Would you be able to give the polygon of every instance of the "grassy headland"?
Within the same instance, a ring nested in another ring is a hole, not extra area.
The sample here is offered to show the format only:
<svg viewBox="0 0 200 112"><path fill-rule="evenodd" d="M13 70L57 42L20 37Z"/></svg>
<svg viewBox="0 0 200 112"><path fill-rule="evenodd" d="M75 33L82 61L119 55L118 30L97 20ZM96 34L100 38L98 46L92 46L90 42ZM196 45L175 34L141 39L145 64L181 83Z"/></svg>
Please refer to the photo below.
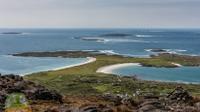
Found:
<svg viewBox="0 0 200 112"><path fill-rule="evenodd" d="M93 52L75 51L59 51L57 52L32 52L19 54L15 54L15 56L24 56L47 57L56 57L60 56L65 57L94 57L98 60L92 63L80 66L56 71L51 71L36 73L24 77L28 80L30 80L45 86L51 89L56 90L64 95L85 95L83 96L92 95L96 95L105 93L120 94L127 94L132 95L138 92L142 95L149 94L149 93L159 95L164 95L172 91L175 87L179 85L183 87L196 96L200 96L200 85L188 84L172 83L162 82L150 81L138 80L133 77L119 77L115 75L109 74L111 75L100 73L96 73L96 70L101 67L114 64L125 63L140 63L144 66L163 67L178 67L172 63L178 63L182 65L189 66L195 66L200 65L200 57L187 56L183 55L169 54L161 54L157 56L153 56L149 58L143 58L125 57L117 55L113 55L99 54L94 51Z"/></svg>

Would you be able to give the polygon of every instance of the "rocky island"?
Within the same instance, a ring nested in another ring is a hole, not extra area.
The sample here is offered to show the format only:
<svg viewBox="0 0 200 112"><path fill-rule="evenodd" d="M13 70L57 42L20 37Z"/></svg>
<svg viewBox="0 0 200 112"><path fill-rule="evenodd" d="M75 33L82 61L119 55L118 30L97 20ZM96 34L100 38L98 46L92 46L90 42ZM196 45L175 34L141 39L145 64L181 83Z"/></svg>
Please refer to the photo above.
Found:
<svg viewBox="0 0 200 112"><path fill-rule="evenodd" d="M0 34L11 35L19 35L23 33L21 32L4 32L0 33Z"/></svg>
<svg viewBox="0 0 200 112"><path fill-rule="evenodd" d="M163 49L159 49L158 48L154 49L146 49L146 51L154 52L158 53L163 52L168 52L168 50Z"/></svg>
<svg viewBox="0 0 200 112"><path fill-rule="evenodd" d="M131 36L131 34L117 33L111 33L109 34L105 34L99 36L101 37L124 37Z"/></svg>
<svg viewBox="0 0 200 112"><path fill-rule="evenodd" d="M112 38L110 39L114 38L117 39L115 38L120 38L132 36L131 34L116 33L113 33L109 34L104 34L96 36L88 36L78 37L74 37L74 39L77 39L87 41L101 42L105 42L108 40L106 39Z"/></svg>
<svg viewBox="0 0 200 112"><path fill-rule="evenodd" d="M144 66L149 67L179 67L174 63L177 63L184 66L199 66L200 64L200 56L194 56L177 54L167 53L160 53L157 55L151 55L150 58L143 58L127 56L124 56L116 54L106 54L101 52L97 50L95 52L95 50L93 51L65 51L47 52L29 52L13 54L11 55L15 56L19 56L32 57L30 56L37 57L58 57L78 58L93 57L106 60L108 61L111 60L111 62L115 63L116 60L116 63L130 63L128 62L135 63L139 63Z"/></svg>

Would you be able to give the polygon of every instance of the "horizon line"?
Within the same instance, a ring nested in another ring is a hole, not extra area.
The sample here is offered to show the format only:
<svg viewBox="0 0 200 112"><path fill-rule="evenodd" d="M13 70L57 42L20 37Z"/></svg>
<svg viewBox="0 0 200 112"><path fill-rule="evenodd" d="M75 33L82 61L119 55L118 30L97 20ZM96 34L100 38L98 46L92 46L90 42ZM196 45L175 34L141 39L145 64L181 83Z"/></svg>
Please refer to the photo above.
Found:
<svg viewBox="0 0 200 112"><path fill-rule="evenodd" d="M200 29L200 27L0 27L0 29Z"/></svg>

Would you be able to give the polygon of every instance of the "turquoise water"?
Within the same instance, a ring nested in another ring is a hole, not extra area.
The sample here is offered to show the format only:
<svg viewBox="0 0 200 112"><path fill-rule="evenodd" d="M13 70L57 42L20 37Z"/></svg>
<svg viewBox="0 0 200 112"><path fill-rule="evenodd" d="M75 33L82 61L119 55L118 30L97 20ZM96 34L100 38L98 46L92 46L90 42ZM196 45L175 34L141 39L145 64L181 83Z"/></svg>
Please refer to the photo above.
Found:
<svg viewBox="0 0 200 112"><path fill-rule="evenodd" d="M12 74L25 75L23 74L38 72L51 70L57 68L59 68L65 66L77 64L84 62L88 60L87 58L61 58L47 57L43 58L31 57L17 57L6 55L2 55L4 56L0 56L0 72L3 74Z"/></svg>
<svg viewBox="0 0 200 112"><path fill-rule="evenodd" d="M4 74L9 73L21 74L33 72L44 71L72 64L81 62L87 59L73 59L51 58L32 58L14 57L10 57L8 54L23 52L40 51L46 51L69 50L99 50L103 52L116 53L122 55L134 56L141 57L148 56L151 54L157 54L152 52L146 49L165 49L169 52L183 54L196 55L200 55L200 29L0 29L0 73ZM195 82L200 82L199 72L199 68L190 68L184 67L175 69L163 68L158 69L156 68L134 67L132 68L124 68L120 70L122 74L126 75L133 74L137 74L141 78L149 80L165 80L172 81ZM107 34L126 34L129 36L104 36ZM22 34L5 34L1 32L22 32ZM85 36L93 39L93 41L84 40ZM94 41L99 39L104 41Z"/></svg>
<svg viewBox="0 0 200 112"><path fill-rule="evenodd" d="M118 74L124 76L129 75L127 76L132 76L136 75L139 79L150 80L155 80L164 81L175 82L192 83L200 83L200 67L188 67L170 68L159 68L151 67L133 66L128 66L130 67L121 68L113 70L113 73Z"/></svg>

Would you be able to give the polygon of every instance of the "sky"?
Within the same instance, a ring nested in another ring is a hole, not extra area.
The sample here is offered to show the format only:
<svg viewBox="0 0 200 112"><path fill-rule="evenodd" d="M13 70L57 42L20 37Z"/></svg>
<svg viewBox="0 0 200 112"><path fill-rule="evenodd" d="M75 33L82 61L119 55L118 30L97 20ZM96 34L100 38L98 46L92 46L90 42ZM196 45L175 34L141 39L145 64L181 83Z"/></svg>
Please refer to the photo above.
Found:
<svg viewBox="0 0 200 112"><path fill-rule="evenodd" d="M183 28L200 28L200 0L0 0L0 27L50 27L55 28L53 27L78 28L155 28L174 28L178 27Z"/></svg>

